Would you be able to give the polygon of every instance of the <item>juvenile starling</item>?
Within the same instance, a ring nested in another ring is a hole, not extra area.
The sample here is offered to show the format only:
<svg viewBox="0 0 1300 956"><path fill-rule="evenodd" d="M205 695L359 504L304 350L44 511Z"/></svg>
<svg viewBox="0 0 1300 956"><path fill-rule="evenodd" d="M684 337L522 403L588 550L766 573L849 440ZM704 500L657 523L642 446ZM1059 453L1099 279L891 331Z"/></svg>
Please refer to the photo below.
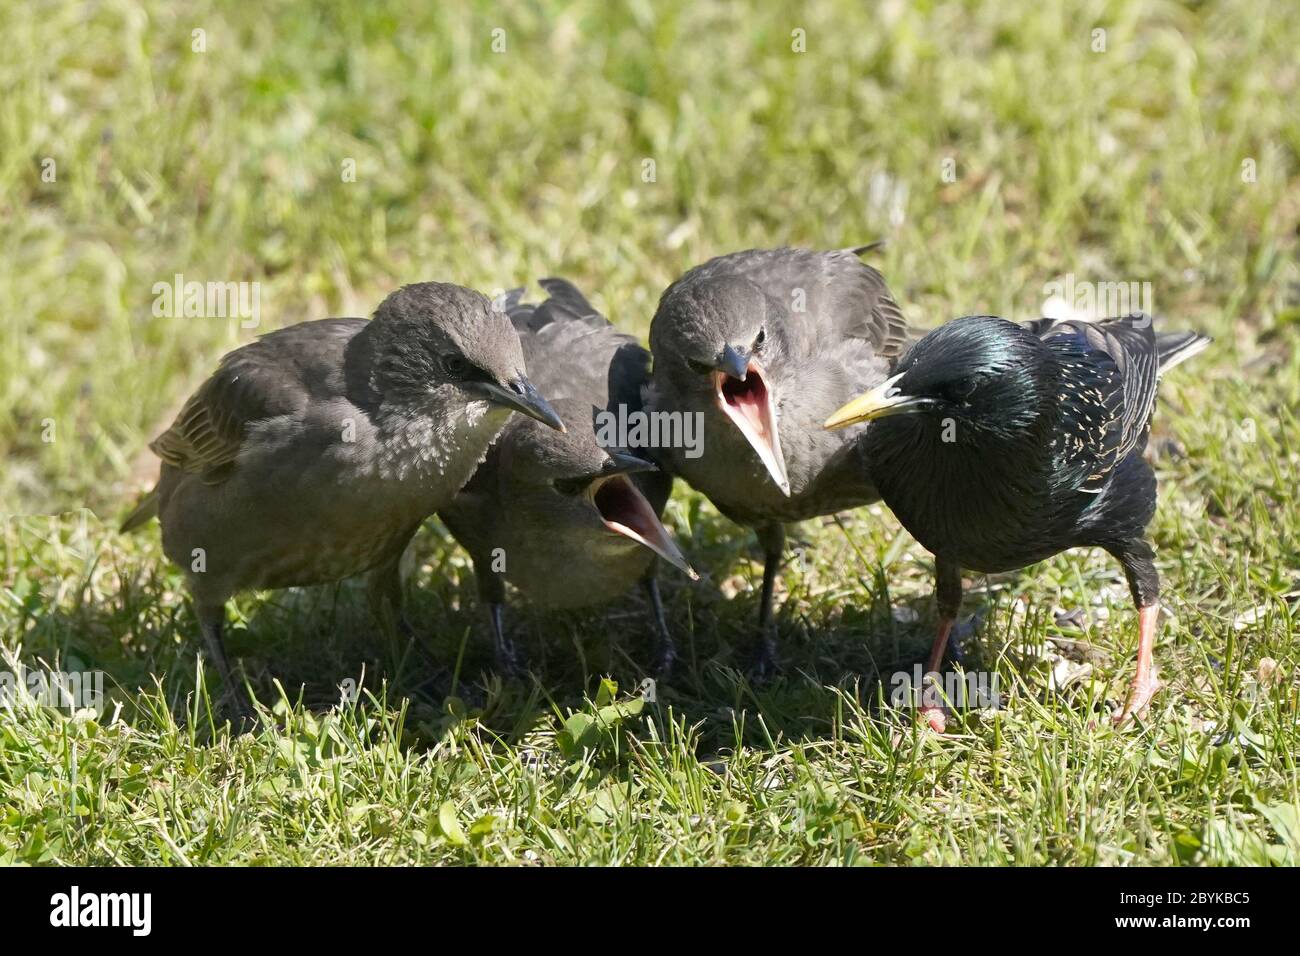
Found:
<svg viewBox="0 0 1300 956"><path fill-rule="evenodd" d="M670 668L675 650L666 624L655 575L657 555L696 578L659 518L671 491L672 478L658 471L654 464L616 445L601 446L597 414L624 421L641 410L641 390L648 377L649 353L630 336L617 332L568 281L546 278L540 282L550 297L539 305L521 303L522 289L507 294L506 309L519 334L525 358L535 382L552 400L569 429L561 435L521 419L508 424L469 483L438 514L473 560L480 598L486 609L499 663L508 670L518 667L512 644L505 637L501 622L506 580L541 608L573 608L617 599L640 580L648 592L659 640L657 669L661 674Z"/></svg>
<svg viewBox="0 0 1300 956"><path fill-rule="evenodd" d="M1136 674L1117 723L1145 710L1159 685L1151 662L1158 616L1159 579L1144 531L1156 508L1156 480L1144 457L1159 375L1205 348L1211 340L1193 333L1154 334L1149 316L1135 314L1099 322L1038 320L1024 326L987 315L958 319L927 334L901 358L892 377L837 411L825 424L830 429L873 420L867 435L872 474L884 500L909 532L935 556L939 628L927 669L937 673L961 602L963 569L992 573L1016 570L1074 547L1102 547L1121 563L1140 617ZM923 712L936 731L945 727L942 708L926 707Z"/></svg>
<svg viewBox="0 0 1300 956"><path fill-rule="evenodd" d="M275 331L226 355L215 372L186 403L173 425L149 446L163 461L159 483L122 526L125 532L159 516L165 554L185 569L205 644L239 710L248 714L248 700L232 675L222 641L225 602L238 591L320 584L369 571L371 605L384 622L404 628L398 561L420 523L465 484L513 410L563 431L562 422L525 376L525 363L514 327L482 294L450 284L421 282L388 295L371 320L345 318L306 322Z"/></svg>
<svg viewBox="0 0 1300 956"><path fill-rule="evenodd" d="M822 252L793 248L744 251L716 258L687 272L664 292L650 328L653 371L646 404L651 411L697 414L703 425L702 454L693 457L680 447L661 448L653 452L661 465L707 496L728 519L755 528L766 559L759 610L760 648L756 668L760 676L774 664L775 638L773 590L785 543L785 525L878 501L859 439L862 428L833 434L819 428L827 415L857 393L884 380L907 342L908 328L880 273L857 258L865 248Z"/></svg>

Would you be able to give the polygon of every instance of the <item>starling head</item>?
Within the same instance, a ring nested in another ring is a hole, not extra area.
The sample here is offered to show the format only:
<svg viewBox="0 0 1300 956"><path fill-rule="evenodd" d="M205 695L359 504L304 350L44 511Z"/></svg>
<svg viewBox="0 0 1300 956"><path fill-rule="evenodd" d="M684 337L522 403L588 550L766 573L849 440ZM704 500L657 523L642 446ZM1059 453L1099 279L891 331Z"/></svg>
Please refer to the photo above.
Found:
<svg viewBox="0 0 1300 956"><path fill-rule="evenodd" d="M630 541L646 547L696 580L697 576L665 529L657 514L630 476L637 473L658 470L652 462L619 450L602 448L596 440L592 424L595 407L576 400L557 401L558 410L572 427L560 435L529 421L519 421L502 437L501 473L515 512L532 533L582 533L591 536L594 548Z"/></svg>
<svg viewBox="0 0 1300 956"><path fill-rule="evenodd" d="M777 387L783 364L781 306L750 279L735 274L703 277L670 287L661 301L649 333L656 377L662 377L676 393L694 405L719 411L743 434L777 485L787 496L791 493L777 426Z"/></svg>
<svg viewBox="0 0 1300 956"><path fill-rule="evenodd" d="M508 318L480 293L452 284L428 282L408 285L389 295L376 310L370 329L371 364L368 384L381 403L417 413L454 404L485 403L517 411L562 432L563 423L527 378L518 335Z"/></svg>
<svg viewBox="0 0 1300 956"><path fill-rule="evenodd" d="M823 424L828 430L889 416L919 414L958 422L958 433L1013 435L1031 425L1056 393L1057 370L1049 352L1039 337L1016 323L989 316L972 316L951 321L926 335L901 358L892 377L840 408Z"/></svg>

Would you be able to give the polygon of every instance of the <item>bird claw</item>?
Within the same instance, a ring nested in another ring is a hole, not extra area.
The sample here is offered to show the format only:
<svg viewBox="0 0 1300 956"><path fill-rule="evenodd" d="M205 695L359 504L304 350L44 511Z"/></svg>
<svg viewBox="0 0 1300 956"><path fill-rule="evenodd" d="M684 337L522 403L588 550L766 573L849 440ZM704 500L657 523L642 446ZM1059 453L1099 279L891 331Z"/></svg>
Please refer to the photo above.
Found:
<svg viewBox="0 0 1300 956"><path fill-rule="evenodd" d="M497 648L494 654L495 670L503 679L514 681L524 678L528 672L528 668L524 665L515 647L511 644L505 644Z"/></svg>
<svg viewBox="0 0 1300 956"><path fill-rule="evenodd" d="M918 709L917 714L919 719L923 720L931 730L938 734L943 734L946 730L946 724L949 713L944 707L927 706Z"/></svg>
<svg viewBox="0 0 1300 956"><path fill-rule="evenodd" d="M1144 716L1148 709L1155 695L1162 685L1161 681L1153 676L1146 680L1135 680L1131 686L1127 700L1119 714L1114 717L1112 722L1115 727L1121 727L1128 723L1132 718Z"/></svg>

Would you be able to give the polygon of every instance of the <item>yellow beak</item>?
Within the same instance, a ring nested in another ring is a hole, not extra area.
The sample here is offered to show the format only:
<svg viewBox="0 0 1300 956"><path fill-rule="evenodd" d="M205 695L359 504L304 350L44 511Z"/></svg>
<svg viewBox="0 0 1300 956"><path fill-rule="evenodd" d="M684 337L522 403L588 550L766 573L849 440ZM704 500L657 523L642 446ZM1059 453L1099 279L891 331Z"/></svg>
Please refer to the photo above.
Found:
<svg viewBox="0 0 1300 956"><path fill-rule="evenodd" d="M830 430L913 410L929 403L927 399L900 393L896 383L903 377L901 373L886 380L876 387L848 402L835 412L824 422L823 427Z"/></svg>

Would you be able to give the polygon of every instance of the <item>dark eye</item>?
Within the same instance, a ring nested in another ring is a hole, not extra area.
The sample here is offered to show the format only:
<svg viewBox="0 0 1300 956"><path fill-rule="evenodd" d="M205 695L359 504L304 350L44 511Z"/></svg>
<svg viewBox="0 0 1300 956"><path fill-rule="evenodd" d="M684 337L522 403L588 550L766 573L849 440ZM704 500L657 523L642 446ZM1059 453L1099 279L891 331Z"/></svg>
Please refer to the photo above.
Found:
<svg viewBox="0 0 1300 956"><path fill-rule="evenodd" d="M978 388L979 380L973 376L956 380L948 385L945 389L948 398L953 401L960 402L968 400Z"/></svg>
<svg viewBox="0 0 1300 956"><path fill-rule="evenodd" d="M687 359L686 363L692 372L699 374L708 374L714 369L709 363L701 362L691 359Z"/></svg>
<svg viewBox="0 0 1300 956"><path fill-rule="evenodd" d="M753 350L759 350L764 346L766 339L765 327L760 327L753 344Z"/></svg>
<svg viewBox="0 0 1300 956"><path fill-rule="evenodd" d="M553 486L558 493L567 496L574 496L585 490L591 479L585 478L568 478L566 479L557 479L552 482Z"/></svg>
<svg viewBox="0 0 1300 956"><path fill-rule="evenodd" d="M460 379L464 378L471 368L470 364L466 359L459 355L451 354L443 357L442 362L444 370L448 376L454 379Z"/></svg>

